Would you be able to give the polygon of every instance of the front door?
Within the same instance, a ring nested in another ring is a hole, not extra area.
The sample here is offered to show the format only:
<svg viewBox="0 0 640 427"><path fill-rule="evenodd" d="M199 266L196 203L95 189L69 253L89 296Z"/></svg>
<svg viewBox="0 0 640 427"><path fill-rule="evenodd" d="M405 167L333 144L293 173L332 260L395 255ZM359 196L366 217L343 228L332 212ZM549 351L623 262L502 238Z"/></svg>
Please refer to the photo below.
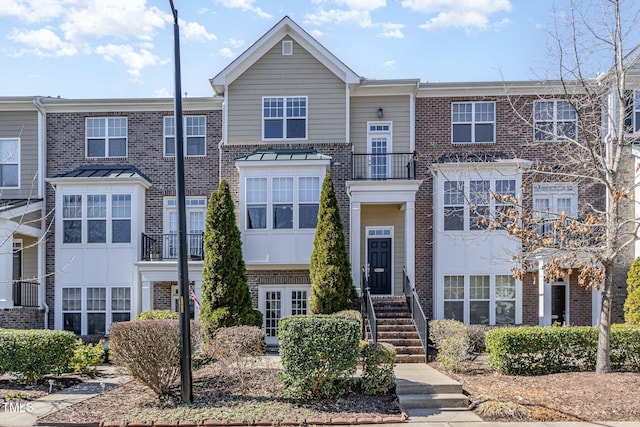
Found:
<svg viewBox="0 0 640 427"><path fill-rule="evenodd" d="M367 246L368 253L369 279L368 285L372 294L378 294L391 295L391 290L392 279L391 270L391 252L392 238L369 238Z"/></svg>
<svg viewBox="0 0 640 427"><path fill-rule="evenodd" d="M566 319L566 285L552 285L552 301L551 320L552 324L557 323L561 325L565 325Z"/></svg>

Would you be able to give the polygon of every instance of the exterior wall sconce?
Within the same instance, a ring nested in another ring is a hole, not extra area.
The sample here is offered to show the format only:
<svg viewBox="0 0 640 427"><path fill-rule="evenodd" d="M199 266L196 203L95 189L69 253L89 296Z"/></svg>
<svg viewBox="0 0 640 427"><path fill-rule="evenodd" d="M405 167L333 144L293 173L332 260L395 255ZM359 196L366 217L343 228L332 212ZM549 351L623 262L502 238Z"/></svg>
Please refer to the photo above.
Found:
<svg viewBox="0 0 640 427"><path fill-rule="evenodd" d="M383 107L382 109L381 107L377 109L377 117L379 118L383 118Z"/></svg>

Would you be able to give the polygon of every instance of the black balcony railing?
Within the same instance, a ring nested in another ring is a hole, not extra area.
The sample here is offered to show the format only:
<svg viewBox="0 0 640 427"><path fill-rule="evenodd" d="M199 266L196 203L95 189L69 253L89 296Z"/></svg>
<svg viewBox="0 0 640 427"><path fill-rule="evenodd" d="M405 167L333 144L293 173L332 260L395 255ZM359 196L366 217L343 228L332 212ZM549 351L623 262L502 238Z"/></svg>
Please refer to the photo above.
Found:
<svg viewBox="0 0 640 427"><path fill-rule="evenodd" d="M410 180L415 179L415 158L413 153L397 153L375 154L352 154L352 180L380 180L399 179Z"/></svg>
<svg viewBox="0 0 640 427"><path fill-rule="evenodd" d="M169 234L151 235L142 233L142 250L141 259L144 261L151 261L174 260L178 258L178 234ZM203 243L203 233L189 233L187 236L187 252L190 260L204 260Z"/></svg>
<svg viewBox="0 0 640 427"><path fill-rule="evenodd" d="M16 307L38 307L38 289L39 283L35 282L25 281L13 281L13 305Z"/></svg>

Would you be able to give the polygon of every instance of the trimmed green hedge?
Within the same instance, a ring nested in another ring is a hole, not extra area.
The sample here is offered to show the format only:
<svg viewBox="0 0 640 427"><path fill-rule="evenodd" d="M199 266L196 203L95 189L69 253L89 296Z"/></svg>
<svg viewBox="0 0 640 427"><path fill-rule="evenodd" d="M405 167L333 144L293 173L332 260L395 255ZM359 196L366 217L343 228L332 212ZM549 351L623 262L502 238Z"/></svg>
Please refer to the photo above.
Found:
<svg viewBox="0 0 640 427"><path fill-rule="evenodd" d="M487 332L485 340L489 354L488 361L490 368L506 374L521 375L536 375L570 371L594 370L596 360L598 333L598 327L525 327L495 329ZM614 325L611 329L611 361L613 370L640 370L640 327L621 325Z"/></svg>
<svg viewBox="0 0 640 427"><path fill-rule="evenodd" d="M166 310L155 310L145 311L140 313L134 317L133 321L144 320L178 320L178 313L168 309Z"/></svg>
<svg viewBox="0 0 640 427"><path fill-rule="evenodd" d="M323 397L338 396L348 391L350 378L355 372L359 356L360 322L353 318L343 316L321 315L311 315L309 316L287 316L280 319L278 327L279 350L283 368L282 378L287 395L291 397L302 397L319 396Z"/></svg>
<svg viewBox="0 0 640 427"><path fill-rule="evenodd" d="M68 371L77 344L75 335L70 331L47 330L14 330L0 329L0 374L10 373L25 381L35 382L48 374L57 374Z"/></svg>

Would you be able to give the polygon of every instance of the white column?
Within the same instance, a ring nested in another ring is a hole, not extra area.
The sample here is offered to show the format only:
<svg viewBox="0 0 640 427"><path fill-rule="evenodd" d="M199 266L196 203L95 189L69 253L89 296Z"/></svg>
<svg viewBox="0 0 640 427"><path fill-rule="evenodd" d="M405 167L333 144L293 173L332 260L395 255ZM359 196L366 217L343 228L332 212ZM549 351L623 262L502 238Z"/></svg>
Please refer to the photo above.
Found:
<svg viewBox="0 0 640 427"><path fill-rule="evenodd" d="M544 279L544 262L540 259L538 267L538 282L539 316L539 325L546 326L551 326L551 317L550 313L551 307L551 302L550 295L546 298L545 292L547 285Z"/></svg>
<svg viewBox="0 0 640 427"><path fill-rule="evenodd" d="M602 296L602 287L599 291L594 288L592 290L592 326L598 326L600 321L600 316Z"/></svg>
<svg viewBox="0 0 640 427"><path fill-rule="evenodd" d="M12 308L13 306L12 282L13 278L13 229L10 222L0 219L0 308Z"/></svg>
<svg viewBox="0 0 640 427"><path fill-rule="evenodd" d="M143 280L142 283L141 311L148 311L152 309L152 303L153 297L152 290L153 286L151 281Z"/></svg>
<svg viewBox="0 0 640 427"><path fill-rule="evenodd" d="M355 202L351 201L350 218L350 254L352 270L352 275L353 283L357 291L358 295L361 295L361 275L360 254L361 250L360 246L361 236L360 229L361 231L361 206L360 202Z"/></svg>
<svg viewBox="0 0 640 427"><path fill-rule="evenodd" d="M405 265L406 273L411 283L415 285L415 201L407 201L405 204Z"/></svg>

